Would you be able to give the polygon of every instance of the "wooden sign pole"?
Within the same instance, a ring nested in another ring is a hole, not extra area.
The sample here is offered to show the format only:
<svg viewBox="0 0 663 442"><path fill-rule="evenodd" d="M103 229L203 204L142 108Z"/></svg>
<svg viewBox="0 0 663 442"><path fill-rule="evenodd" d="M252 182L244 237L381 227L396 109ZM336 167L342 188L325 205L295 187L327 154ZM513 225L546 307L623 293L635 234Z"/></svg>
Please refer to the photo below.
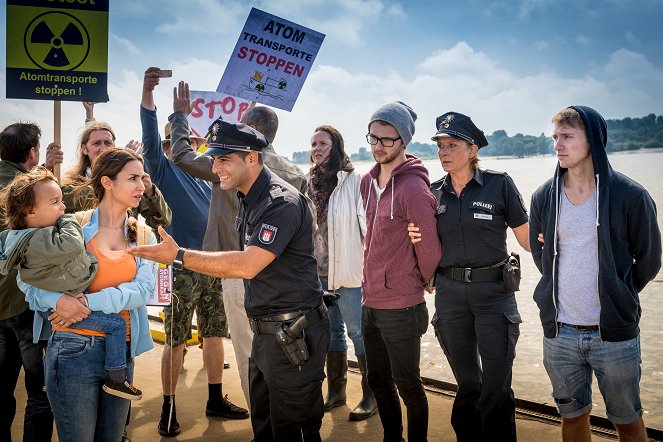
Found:
<svg viewBox="0 0 663 442"><path fill-rule="evenodd" d="M54 143L61 144L61 100L54 100ZM53 173L58 181L60 183L60 177L61 173L60 168L61 165L59 163L54 165L53 169Z"/></svg>

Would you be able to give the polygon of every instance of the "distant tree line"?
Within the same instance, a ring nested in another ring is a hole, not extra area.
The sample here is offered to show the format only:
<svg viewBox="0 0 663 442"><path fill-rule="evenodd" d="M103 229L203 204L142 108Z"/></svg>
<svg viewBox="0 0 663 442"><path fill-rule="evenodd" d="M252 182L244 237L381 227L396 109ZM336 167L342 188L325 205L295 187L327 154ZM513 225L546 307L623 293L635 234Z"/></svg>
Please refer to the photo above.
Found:
<svg viewBox="0 0 663 442"><path fill-rule="evenodd" d="M608 132L607 151L612 152L663 147L663 115L657 116L653 113L641 118L632 118L628 117L621 119L607 120ZM551 138L543 133L537 136L518 134L509 137L505 130L498 130L486 137L490 145L481 150L481 156L505 156L522 158L553 153L553 143ZM412 142L408 147L408 152L422 159L437 158L437 145L429 143ZM369 147L360 147L358 152L350 155L352 161L369 161L373 158ZM309 163L310 151L293 152L293 162L298 163Z"/></svg>

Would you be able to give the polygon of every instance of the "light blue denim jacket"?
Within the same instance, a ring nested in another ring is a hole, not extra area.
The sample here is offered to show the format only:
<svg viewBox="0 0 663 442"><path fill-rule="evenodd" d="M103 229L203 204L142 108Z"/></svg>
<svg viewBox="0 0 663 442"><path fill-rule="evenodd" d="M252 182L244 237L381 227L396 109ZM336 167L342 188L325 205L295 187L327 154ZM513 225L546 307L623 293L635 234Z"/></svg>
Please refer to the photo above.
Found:
<svg viewBox="0 0 663 442"><path fill-rule="evenodd" d="M121 284L116 287L110 287L94 293L88 293L89 309L95 311L101 311L105 313L117 313L123 310L130 310L131 346L131 356L134 357L153 348L153 343L150 333L146 304L155 287L156 273L157 268L154 262L136 257L137 271L135 278L130 282ZM62 293L43 290L25 283L17 277L17 285L26 295L26 300L33 311L43 311L56 308L56 304ZM51 327L49 322L44 320L40 315L35 315L33 329L34 341L47 339L51 333ZM90 221L82 228L85 244L98 233L98 209L94 209ZM156 242L155 235L151 235L151 244ZM127 223L125 219L125 230ZM130 245L135 246L135 242Z"/></svg>

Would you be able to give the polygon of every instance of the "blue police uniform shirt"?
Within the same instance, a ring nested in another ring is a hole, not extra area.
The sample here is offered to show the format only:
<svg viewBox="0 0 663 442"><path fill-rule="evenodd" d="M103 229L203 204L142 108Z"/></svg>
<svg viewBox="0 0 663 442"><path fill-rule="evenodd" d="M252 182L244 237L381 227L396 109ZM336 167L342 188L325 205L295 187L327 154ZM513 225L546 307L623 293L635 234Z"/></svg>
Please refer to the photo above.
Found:
<svg viewBox="0 0 663 442"><path fill-rule="evenodd" d="M506 247L506 227L515 228L529 221L523 200L512 179L504 172L477 169L459 197L455 194L449 174L431 185L431 189L437 200L436 218L438 234L442 242L443 252L439 267L464 267L477 268L489 266L504 260L508 255Z"/></svg>
<svg viewBox="0 0 663 442"><path fill-rule="evenodd" d="M277 258L251 280L245 280L246 295L245 300L245 308L248 316L255 319L280 313L309 310L318 307L322 302L322 290L317 273L317 264L313 254L312 214L302 194L263 165L263 169L254 184L245 196L238 192L240 200L237 224L241 251L250 246L256 246L275 254Z"/></svg>

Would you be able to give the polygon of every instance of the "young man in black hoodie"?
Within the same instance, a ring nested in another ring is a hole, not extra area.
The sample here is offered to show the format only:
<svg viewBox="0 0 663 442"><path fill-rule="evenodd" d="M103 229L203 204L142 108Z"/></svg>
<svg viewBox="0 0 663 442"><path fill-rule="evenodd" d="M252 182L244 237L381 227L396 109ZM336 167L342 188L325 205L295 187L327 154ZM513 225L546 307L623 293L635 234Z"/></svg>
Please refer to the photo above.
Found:
<svg viewBox="0 0 663 442"><path fill-rule="evenodd" d="M636 182L611 168L606 154L607 126L601 115L590 107L572 106L557 113L552 119L554 146L559 161L553 178L542 185L533 195L530 214L530 240L534 262L543 275L534 292L544 332L544 363L553 387L553 395L562 418L562 440L590 441L589 417L592 405L591 393L592 371L596 376L606 405L607 415L617 429L621 440L646 441L639 387L641 369L640 362L639 322L641 311L638 294L657 274L661 265L661 239L656 217L656 207L648 192Z"/></svg>

